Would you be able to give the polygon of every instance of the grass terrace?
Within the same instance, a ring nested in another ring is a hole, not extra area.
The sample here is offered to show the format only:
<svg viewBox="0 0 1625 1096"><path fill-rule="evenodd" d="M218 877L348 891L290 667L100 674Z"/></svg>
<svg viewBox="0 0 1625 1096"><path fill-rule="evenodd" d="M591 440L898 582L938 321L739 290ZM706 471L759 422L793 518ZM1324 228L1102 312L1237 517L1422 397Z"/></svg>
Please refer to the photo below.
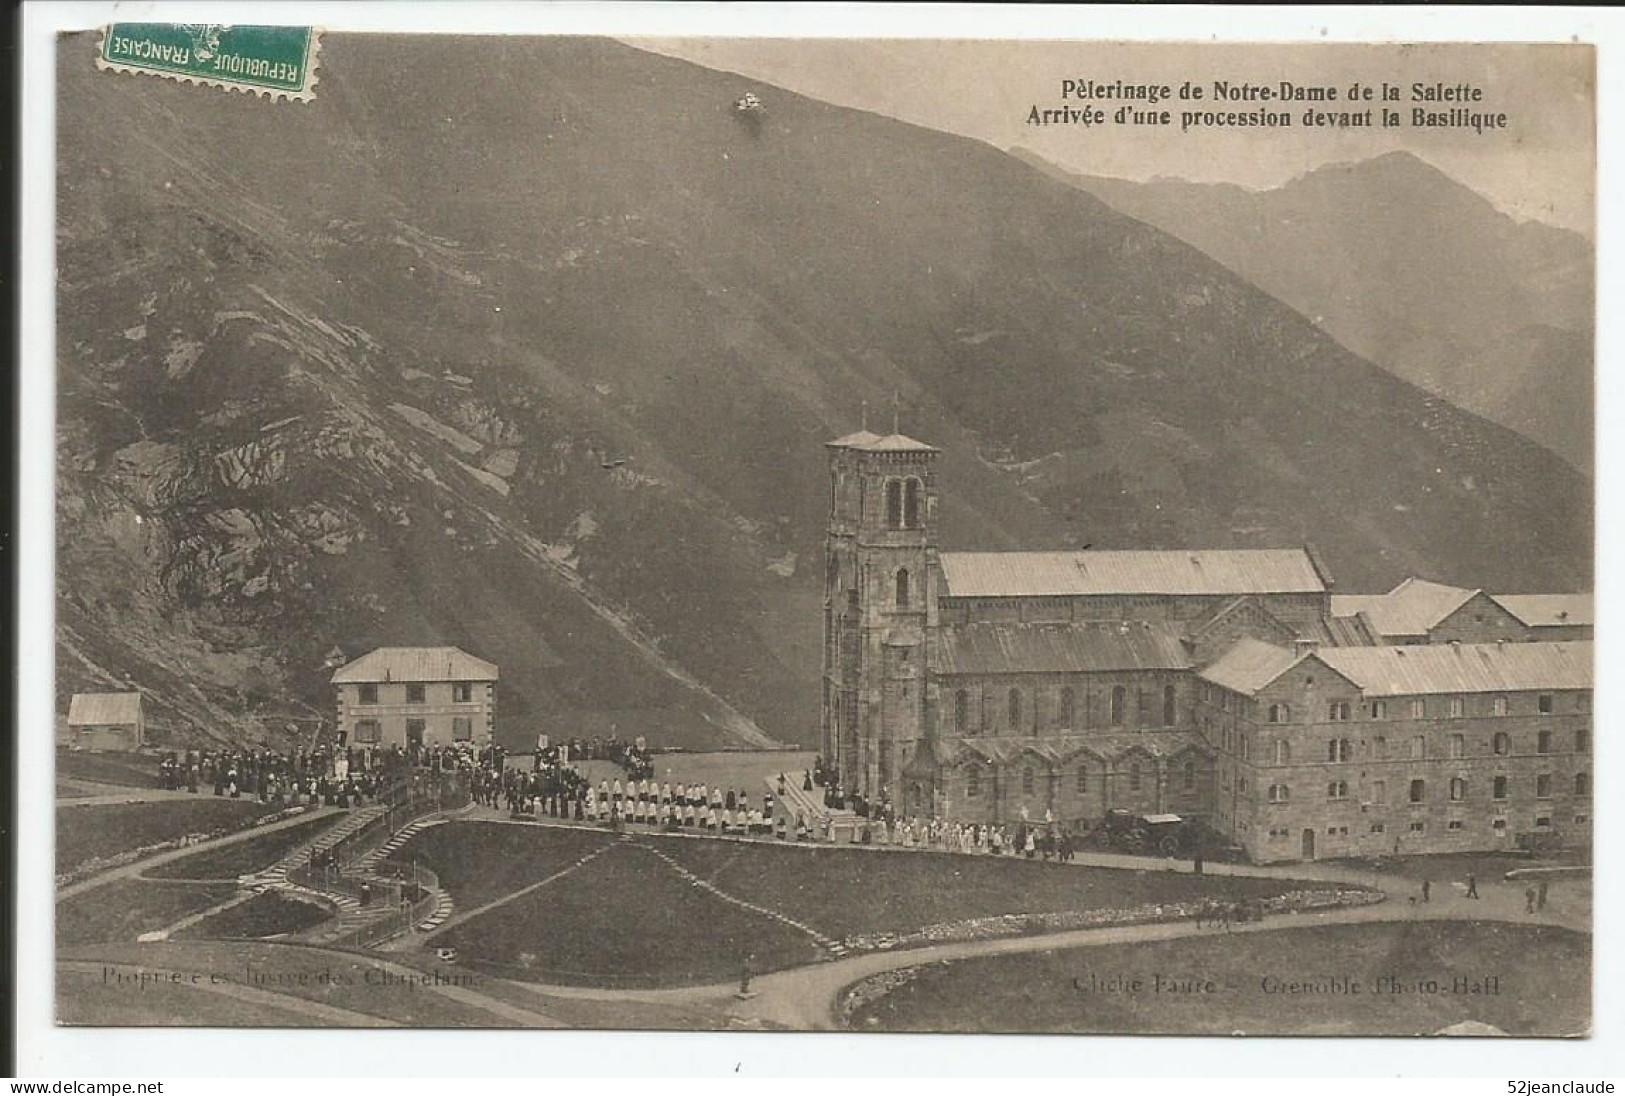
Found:
<svg viewBox="0 0 1625 1096"><path fill-rule="evenodd" d="M824 953L816 937L837 941L854 936L909 932L930 926L1009 914L1042 914L1129 909L1215 897L1228 900L1266 898L1325 885L1283 879L1201 876L1157 870L1104 869L999 857L800 846L641 834L622 842L605 832L494 823L452 823L427 829L393 858L404 861L414 855L450 889L462 917L430 941L459 948L459 962L493 974L530 980L613 986L692 984L736 978L747 953L759 973L810 962ZM503 897L552 879L508 902Z"/></svg>
<svg viewBox="0 0 1625 1096"><path fill-rule="evenodd" d="M328 911L313 903L288 897L275 891L265 891L244 902L221 911L181 931L174 939L191 939L254 940L298 932L321 923L331 916Z"/></svg>
<svg viewBox="0 0 1625 1096"><path fill-rule="evenodd" d="M821 953L809 936L769 917L739 907L690 884L647 849L629 844L618 844L578 872L493 909L432 938L432 945L457 947L459 964L492 975L544 982L627 987L709 983L737 978L746 956L754 953L756 970L778 969L815 962Z"/></svg>
<svg viewBox="0 0 1625 1096"><path fill-rule="evenodd" d="M394 863L409 864L415 859L435 872L444 888L450 890L460 910L470 910L555 874L590 852L607 847L617 839L609 832L516 824L475 822L438 825L419 832L388 858Z"/></svg>
<svg viewBox="0 0 1625 1096"><path fill-rule="evenodd" d="M1475 1020L1516 1036L1558 1036L1582 1033L1590 1026L1590 937L1561 928L1488 922L1417 921L1335 925L1141 943L1128 947L1087 947L958 960L886 975L857 984L861 994L884 982L891 988L854 1009L847 1026L870 1031L1342 1036L1430 1035L1456 1023ZM1210 992L1159 990L1158 979L1165 985L1189 979L1212 985Z"/></svg>
<svg viewBox="0 0 1625 1096"><path fill-rule="evenodd" d="M133 879L123 879L58 902L55 908L58 947L81 943L134 941L141 934L166 927L185 917L231 898L238 890L230 883L150 882Z"/></svg>
<svg viewBox="0 0 1625 1096"><path fill-rule="evenodd" d="M56 812L56 870L59 875L85 862L176 839L189 834L240 829L274 808L251 799L234 799L207 797L143 803L59 807Z"/></svg>
<svg viewBox="0 0 1625 1096"><path fill-rule="evenodd" d="M323 812L318 816L236 842L207 850L158 865L145 874L150 878L211 880L230 880L268 867L302 844L313 839L342 820L342 814Z"/></svg>
<svg viewBox="0 0 1625 1096"><path fill-rule="evenodd" d="M1145 870L1084 867L1005 856L929 852L899 853L857 849L649 837L644 839L715 885L808 923L831 937L911 929L926 925L1010 913L1043 913L1106 908L1125 908L1211 896L1232 899L1264 898L1316 885L1270 878L1200 876L1167 870L1161 859Z"/></svg>
<svg viewBox="0 0 1625 1096"><path fill-rule="evenodd" d="M56 776L115 786L108 788L109 792L119 788L131 788L154 789L158 787L158 758L139 754L119 753L90 753L58 749L56 756Z"/></svg>

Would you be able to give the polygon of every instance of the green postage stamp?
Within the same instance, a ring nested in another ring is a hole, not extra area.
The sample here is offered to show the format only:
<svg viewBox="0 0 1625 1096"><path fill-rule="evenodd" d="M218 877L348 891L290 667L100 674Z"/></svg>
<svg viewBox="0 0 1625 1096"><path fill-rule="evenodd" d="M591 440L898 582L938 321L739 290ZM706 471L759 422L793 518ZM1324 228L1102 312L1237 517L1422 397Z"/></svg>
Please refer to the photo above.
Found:
<svg viewBox="0 0 1625 1096"><path fill-rule="evenodd" d="M164 76L172 79L302 101L313 99L318 67L319 33L310 27L164 23L116 23L105 28L97 57L97 66L103 70Z"/></svg>

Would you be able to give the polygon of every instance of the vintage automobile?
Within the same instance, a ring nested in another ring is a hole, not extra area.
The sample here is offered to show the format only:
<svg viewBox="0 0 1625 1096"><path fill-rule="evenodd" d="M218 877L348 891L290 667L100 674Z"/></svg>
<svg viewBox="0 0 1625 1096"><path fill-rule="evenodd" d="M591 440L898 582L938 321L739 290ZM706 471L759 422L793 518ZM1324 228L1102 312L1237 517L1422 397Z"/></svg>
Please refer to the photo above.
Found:
<svg viewBox="0 0 1625 1096"><path fill-rule="evenodd" d="M1098 841L1105 846L1133 852L1155 852L1167 855L1177 854L1188 844L1187 823L1181 816L1173 814L1137 814L1125 808L1113 808L1106 813L1102 823L1095 832Z"/></svg>

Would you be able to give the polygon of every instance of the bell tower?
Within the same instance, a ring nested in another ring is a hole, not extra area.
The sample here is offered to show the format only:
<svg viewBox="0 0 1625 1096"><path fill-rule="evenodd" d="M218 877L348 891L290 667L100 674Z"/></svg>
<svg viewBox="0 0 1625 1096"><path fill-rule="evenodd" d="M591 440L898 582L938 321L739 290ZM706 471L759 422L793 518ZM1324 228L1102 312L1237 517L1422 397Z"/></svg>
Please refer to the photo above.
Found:
<svg viewBox="0 0 1625 1096"><path fill-rule="evenodd" d="M829 443L830 496L825 547L826 569L820 751L838 775L843 792L859 791L872 802L897 797L900 774L933 721L936 699L929 668L935 654L940 574L937 545L936 448L897 433L881 436L864 430Z"/></svg>

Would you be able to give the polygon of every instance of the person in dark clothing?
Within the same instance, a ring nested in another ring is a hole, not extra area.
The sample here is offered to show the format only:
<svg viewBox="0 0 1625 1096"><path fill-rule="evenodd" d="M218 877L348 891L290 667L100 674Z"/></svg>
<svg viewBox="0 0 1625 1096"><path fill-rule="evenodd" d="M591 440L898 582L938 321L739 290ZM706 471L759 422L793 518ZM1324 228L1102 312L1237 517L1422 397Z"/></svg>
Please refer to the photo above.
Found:
<svg viewBox="0 0 1625 1096"><path fill-rule="evenodd" d="M1474 873L1469 872L1467 878L1467 884L1466 897L1472 899L1479 899L1476 876Z"/></svg>
<svg viewBox="0 0 1625 1096"><path fill-rule="evenodd" d="M1421 884L1421 898L1424 903L1430 902L1431 886L1430 880L1424 879Z"/></svg>

